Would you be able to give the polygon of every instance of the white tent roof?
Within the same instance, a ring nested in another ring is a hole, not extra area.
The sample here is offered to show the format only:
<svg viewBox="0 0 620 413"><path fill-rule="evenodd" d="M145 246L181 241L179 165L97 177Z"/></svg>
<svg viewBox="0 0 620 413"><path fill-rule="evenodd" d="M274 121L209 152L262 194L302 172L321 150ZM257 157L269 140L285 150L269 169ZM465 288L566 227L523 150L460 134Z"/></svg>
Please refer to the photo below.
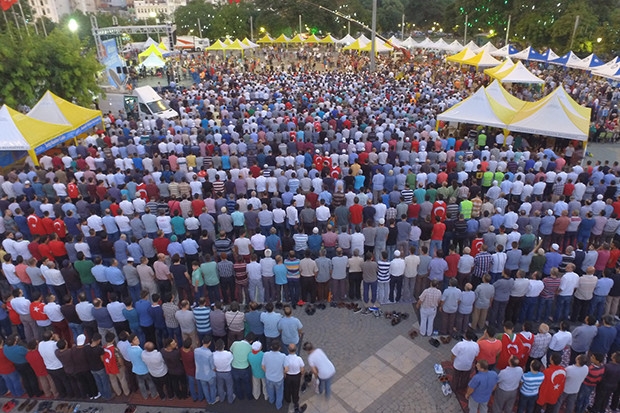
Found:
<svg viewBox="0 0 620 413"><path fill-rule="evenodd" d="M408 37L407 39L402 42L402 46L405 47L412 49L411 48L417 47L418 43L411 37Z"/></svg>
<svg viewBox="0 0 620 413"><path fill-rule="evenodd" d="M401 40L397 39L394 35L387 40L393 45L399 47L403 47Z"/></svg>
<svg viewBox="0 0 620 413"><path fill-rule="evenodd" d="M336 42L340 44L348 45L354 42L356 39L349 34L346 35L346 36Z"/></svg>
<svg viewBox="0 0 620 413"><path fill-rule="evenodd" d="M430 49L434 48L436 44L427 37L424 40L416 45L417 48Z"/></svg>
<svg viewBox="0 0 620 413"><path fill-rule="evenodd" d="M473 95L444 112L436 117L440 120L444 121L463 122L475 124L480 124L493 127L505 128L506 124L496 113L493 108L492 104L487 95L484 87L480 87ZM511 111L506 108L502 108L507 112Z"/></svg>
<svg viewBox="0 0 620 413"><path fill-rule="evenodd" d="M519 99L509 94L497 80L494 80L490 85L485 88L486 92L489 97L493 99L499 104L506 108L511 109L518 110L522 108L526 103L526 102Z"/></svg>
<svg viewBox="0 0 620 413"><path fill-rule="evenodd" d="M581 106L570 97L563 85L559 85L553 92L537 102L528 103L524 110L516 114L513 120L512 119L507 128L513 131L544 135L570 139L574 139L582 141L587 140L589 130L589 122L591 113L591 109Z"/></svg>
<svg viewBox="0 0 620 413"><path fill-rule="evenodd" d="M434 43L434 47L433 48L438 50L447 51L451 50L451 46L442 38L439 39L439 40Z"/></svg>
<svg viewBox="0 0 620 413"><path fill-rule="evenodd" d="M586 70L595 70L599 67L603 66L605 63L595 55L593 54L592 54L581 60L581 63L576 63L577 68L580 68Z"/></svg>
<svg viewBox="0 0 620 413"><path fill-rule="evenodd" d="M45 122L63 125L72 125L70 123L62 112L49 91L44 94L44 95L28 113L28 116Z"/></svg>
<svg viewBox="0 0 620 413"><path fill-rule="evenodd" d="M158 68L163 67L165 66L165 62L158 56L154 53L150 55L141 63L141 66L143 66L147 68Z"/></svg>
<svg viewBox="0 0 620 413"><path fill-rule="evenodd" d="M506 57L510 56L511 51L516 50L511 44L507 44L501 48L494 51L490 52L491 55L497 57Z"/></svg>
<svg viewBox="0 0 620 413"><path fill-rule="evenodd" d="M461 51L463 49L463 45L457 40L455 40L451 43L450 44L450 51L457 52Z"/></svg>
<svg viewBox="0 0 620 413"><path fill-rule="evenodd" d="M582 59L581 59L571 51L566 54L560 57L549 62L550 63L556 64L573 68L578 68L582 63Z"/></svg>
<svg viewBox="0 0 620 413"><path fill-rule="evenodd" d="M372 41L363 34L361 34L357 40L359 40L360 46L364 46Z"/></svg>
<svg viewBox="0 0 620 413"><path fill-rule="evenodd" d="M481 47L479 51L485 50L490 53L494 52L498 50L491 42L487 42L486 44Z"/></svg>
<svg viewBox="0 0 620 413"><path fill-rule="evenodd" d="M160 44L154 40L150 37L149 36L146 42L145 42L143 46L143 50L149 49L148 48L152 45L153 45L157 47Z"/></svg>
<svg viewBox="0 0 620 413"><path fill-rule="evenodd" d="M470 41L463 47L468 49L475 53L477 53L480 51L480 47L476 45L473 41Z"/></svg>
<svg viewBox="0 0 620 413"><path fill-rule="evenodd" d="M609 62L603 66L598 67L593 70L592 74L603 77L616 80L620 73L620 61L613 63Z"/></svg>
<svg viewBox="0 0 620 413"><path fill-rule="evenodd" d="M2 132L0 135L0 151L26 151L31 149L31 145L27 142L15 124L5 104L0 110L0 129Z"/></svg>
<svg viewBox="0 0 620 413"><path fill-rule="evenodd" d="M390 52L393 51L393 47L390 46L378 38L375 38L375 52L378 53ZM371 50L372 44L373 43L369 42L367 44L363 46L360 50L370 52Z"/></svg>
<svg viewBox="0 0 620 413"><path fill-rule="evenodd" d="M509 73L501 79L501 83L516 83L537 84L541 84L545 81L536 76L532 73L525 67L520 60L512 69L509 69Z"/></svg>

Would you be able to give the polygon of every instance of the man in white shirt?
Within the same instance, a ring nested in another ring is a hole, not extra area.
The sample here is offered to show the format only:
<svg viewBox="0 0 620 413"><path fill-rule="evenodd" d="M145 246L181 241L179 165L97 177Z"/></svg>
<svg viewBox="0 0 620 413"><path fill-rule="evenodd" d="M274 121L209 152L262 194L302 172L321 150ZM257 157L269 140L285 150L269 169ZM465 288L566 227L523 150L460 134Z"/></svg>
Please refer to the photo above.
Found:
<svg viewBox="0 0 620 413"><path fill-rule="evenodd" d="M474 361L480 352L480 348L476 341L476 335L472 330L468 330L463 341L457 343L451 351L452 355L452 362L454 369L454 374L452 388L456 391L466 388Z"/></svg>
<svg viewBox="0 0 620 413"><path fill-rule="evenodd" d="M585 354L581 354L576 357L575 364L566 367L566 379L563 392L555 405L551 410L552 413L558 413L563 404L566 403L566 412L570 412L574 411L576 401L579 390L589 371L587 364L586 366L587 357Z"/></svg>
<svg viewBox="0 0 620 413"><path fill-rule="evenodd" d="M305 365L302 358L297 355L297 346L294 344L289 344L288 349L288 354L284 360L284 370L285 374L284 383L284 401L287 403L293 403L294 407L294 413L304 412L308 405L299 406L299 392L301 383L301 379L304 375Z"/></svg>
<svg viewBox="0 0 620 413"><path fill-rule="evenodd" d="M65 384L69 382L69 379L64 371L63 366L59 359L55 356L58 349L57 344L57 337L50 331L45 331L42 336L42 340L38 345L38 350L44 362L45 366L57 389L60 398L64 398L68 396Z"/></svg>
<svg viewBox="0 0 620 413"><path fill-rule="evenodd" d="M331 384L336 372L335 368L333 364L322 350L313 346L311 342L306 342L303 347L305 351L309 353L308 358L308 363L314 375L318 377L319 381L319 394L325 393L326 399L329 399L331 395Z"/></svg>
<svg viewBox="0 0 620 413"><path fill-rule="evenodd" d="M213 359L216 375L216 380L219 400L223 402L226 398L229 404L233 403L235 396L233 392L232 366L233 356L231 352L224 349L224 342L220 338L215 344L215 351L213 354Z"/></svg>
<svg viewBox="0 0 620 413"><path fill-rule="evenodd" d="M519 364L519 359L513 355L509 361L509 366L499 372L497 387L494 394L494 403L492 411L494 413L500 413L512 410L516 402L517 395L523 373L523 368Z"/></svg>
<svg viewBox="0 0 620 413"><path fill-rule="evenodd" d="M569 263L566 267L566 273L561 277L560 284L558 291L558 295L556 299L556 307L555 320L559 321L568 319L569 313L574 292L577 287L579 280L579 276L574 272L575 268L575 264Z"/></svg>
<svg viewBox="0 0 620 413"><path fill-rule="evenodd" d="M151 342L146 342L141 357L148 369L148 371L152 378L161 400L166 400L166 390L171 399L173 396L172 389L169 388L168 379L168 369L161 353L155 349L155 345Z"/></svg>
<svg viewBox="0 0 620 413"><path fill-rule="evenodd" d="M415 247L410 247L410 251L409 255L404 258L405 266L404 272L403 287L404 302L414 302L414 291L416 279L418 273L418 269L420 262L419 256L415 254Z"/></svg>
<svg viewBox="0 0 620 413"><path fill-rule="evenodd" d="M389 302L399 302L401 298L402 289L403 283L403 276L405 272L405 266L406 268L405 260L400 257L401 254L399 250L395 250L394 253L394 259L390 263L389 269L390 279L390 283ZM396 290L396 296L393 295Z"/></svg>

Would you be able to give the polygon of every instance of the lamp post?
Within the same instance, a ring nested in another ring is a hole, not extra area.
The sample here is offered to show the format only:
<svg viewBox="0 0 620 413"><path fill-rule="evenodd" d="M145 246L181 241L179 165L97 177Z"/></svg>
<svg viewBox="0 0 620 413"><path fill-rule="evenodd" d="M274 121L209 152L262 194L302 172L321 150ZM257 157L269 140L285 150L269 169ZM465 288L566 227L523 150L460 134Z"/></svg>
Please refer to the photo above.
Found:
<svg viewBox="0 0 620 413"><path fill-rule="evenodd" d="M68 24L68 28L72 33L76 33L79 28L79 26L76 20L72 18L72 19L69 20Z"/></svg>

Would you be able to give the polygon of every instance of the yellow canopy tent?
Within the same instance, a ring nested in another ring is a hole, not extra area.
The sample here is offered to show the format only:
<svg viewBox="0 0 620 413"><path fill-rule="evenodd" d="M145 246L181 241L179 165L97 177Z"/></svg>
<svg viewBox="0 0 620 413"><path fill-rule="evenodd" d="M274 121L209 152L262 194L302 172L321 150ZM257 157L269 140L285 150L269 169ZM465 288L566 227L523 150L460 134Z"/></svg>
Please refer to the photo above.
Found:
<svg viewBox="0 0 620 413"><path fill-rule="evenodd" d="M293 37L293 38L289 40L289 43L294 43L298 44L306 42L305 41L304 37L303 37L299 34L298 34Z"/></svg>
<svg viewBox="0 0 620 413"><path fill-rule="evenodd" d="M484 72L486 74L492 78L496 78L496 75L505 72L509 70L514 66L514 62L509 58L508 58L498 66L493 67L488 69L485 69Z"/></svg>
<svg viewBox="0 0 620 413"><path fill-rule="evenodd" d="M475 56L475 53L473 52L468 48L464 48L464 49L454 55L448 56L446 59L447 61L462 64L464 61L469 59Z"/></svg>
<svg viewBox="0 0 620 413"><path fill-rule="evenodd" d="M61 98L49 91L47 91L44 95L30 111L27 116L37 120L54 124L65 125L71 126L73 132L75 137L102 123L102 112L98 110L89 109L74 104Z"/></svg>
<svg viewBox="0 0 620 413"><path fill-rule="evenodd" d="M157 56L161 58L162 57L162 53L155 45L151 44L147 49L139 54L139 60L141 61L146 58L152 54L156 54Z"/></svg>
<svg viewBox="0 0 620 413"><path fill-rule="evenodd" d="M316 35L312 34L311 35L307 37L304 41L306 43L310 43L317 44L321 42L321 38L320 40Z"/></svg>
<svg viewBox="0 0 620 413"><path fill-rule="evenodd" d="M360 39L356 39L355 41L350 44L343 47L342 50L352 50L359 51L361 50L363 46L360 41Z"/></svg>
<svg viewBox="0 0 620 413"><path fill-rule="evenodd" d="M489 52L484 50L475 56L462 62L464 64L474 66L477 68L486 67L492 67L500 65L501 62L496 59L492 56L491 56Z"/></svg>
<svg viewBox="0 0 620 413"><path fill-rule="evenodd" d="M518 111L524 107L527 102L517 98L511 94L503 87L499 81L494 80L490 85L486 87L486 92L488 96L494 99L498 103L505 107L513 109Z"/></svg>
<svg viewBox="0 0 620 413"><path fill-rule="evenodd" d="M258 42L255 43L262 44L270 44L274 43L274 39L269 36L269 34L265 34L263 37L256 41Z"/></svg>
<svg viewBox="0 0 620 413"><path fill-rule="evenodd" d="M250 48L255 48L259 47L259 45L255 43L254 43L246 37L246 38L243 39L242 42L244 44Z"/></svg>
<svg viewBox="0 0 620 413"><path fill-rule="evenodd" d="M320 45L321 44L334 44L338 41L330 34L329 34L322 39L319 40Z"/></svg>
<svg viewBox="0 0 620 413"><path fill-rule="evenodd" d="M376 38L375 41L375 53L384 53L393 51L394 48L390 45ZM359 49L361 51L367 52L371 52L372 45L372 41L368 43Z"/></svg>
<svg viewBox="0 0 620 413"><path fill-rule="evenodd" d="M162 51L168 51L168 47L165 45L163 41L162 42L161 41L157 47Z"/></svg>
<svg viewBox="0 0 620 413"><path fill-rule="evenodd" d="M291 41L283 34L282 33L279 37L272 41L274 42L272 43L287 44Z"/></svg>
<svg viewBox="0 0 620 413"><path fill-rule="evenodd" d="M231 37L226 37L224 41L223 42L226 46L230 46L233 42L230 38Z"/></svg>
<svg viewBox="0 0 620 413"><path fill-rule="evenodd" d="M3 140L11 138L11 147L4 150L27 150L34 163L38 166L38 161L36 155L44 152L60 143L61 143L73 137L71 125L65 125L50 123L35 119L16 111L5 105L0 110L0 125L3 131ZM0 141L0 148L7 147Z"/></svg>
<svg viewBox="0 0 620 413"><path fill-rule="evenodd" d="M222 41L218 39L218 40L204 50L211 51L223 51L224 55L227 48L227 44L226 46Z"/></svg>
<svg viewBox="0 0 620 413"><path fill-rule="evenodd" d="M237 39L233 42L231 42L231 44L227 46L226 50L236 50L241 51L242 57L244 54L245 50L250 48L250 47L244 44L238 39Z"/></svg>
<svg viewBox="0 0 620 413"><path fill-rule="evenodd" d="M568 95L561 85L557 89L545 98L537 102L527 102L523 109L516 113L512 120L508 125L508 129L514 131L586 141L589 134L589 130L591 109L580 106Z"/></svg>

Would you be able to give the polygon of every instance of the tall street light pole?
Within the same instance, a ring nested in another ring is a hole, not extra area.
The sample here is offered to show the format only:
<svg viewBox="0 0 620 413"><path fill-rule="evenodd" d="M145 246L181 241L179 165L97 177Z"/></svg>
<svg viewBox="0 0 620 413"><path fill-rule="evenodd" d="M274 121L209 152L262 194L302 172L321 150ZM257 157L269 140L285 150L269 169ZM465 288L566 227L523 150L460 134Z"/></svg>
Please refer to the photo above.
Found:
<svg viewBox="0 0 620 413"><path fill-rule="evenodd" d="M376 32L377 4L377 0L373 0L372 5L372 12L371 35L371 45L370 54L371 52L370 61L370 71L375 73L376 67L375 45L376 39Z"/></svg>

